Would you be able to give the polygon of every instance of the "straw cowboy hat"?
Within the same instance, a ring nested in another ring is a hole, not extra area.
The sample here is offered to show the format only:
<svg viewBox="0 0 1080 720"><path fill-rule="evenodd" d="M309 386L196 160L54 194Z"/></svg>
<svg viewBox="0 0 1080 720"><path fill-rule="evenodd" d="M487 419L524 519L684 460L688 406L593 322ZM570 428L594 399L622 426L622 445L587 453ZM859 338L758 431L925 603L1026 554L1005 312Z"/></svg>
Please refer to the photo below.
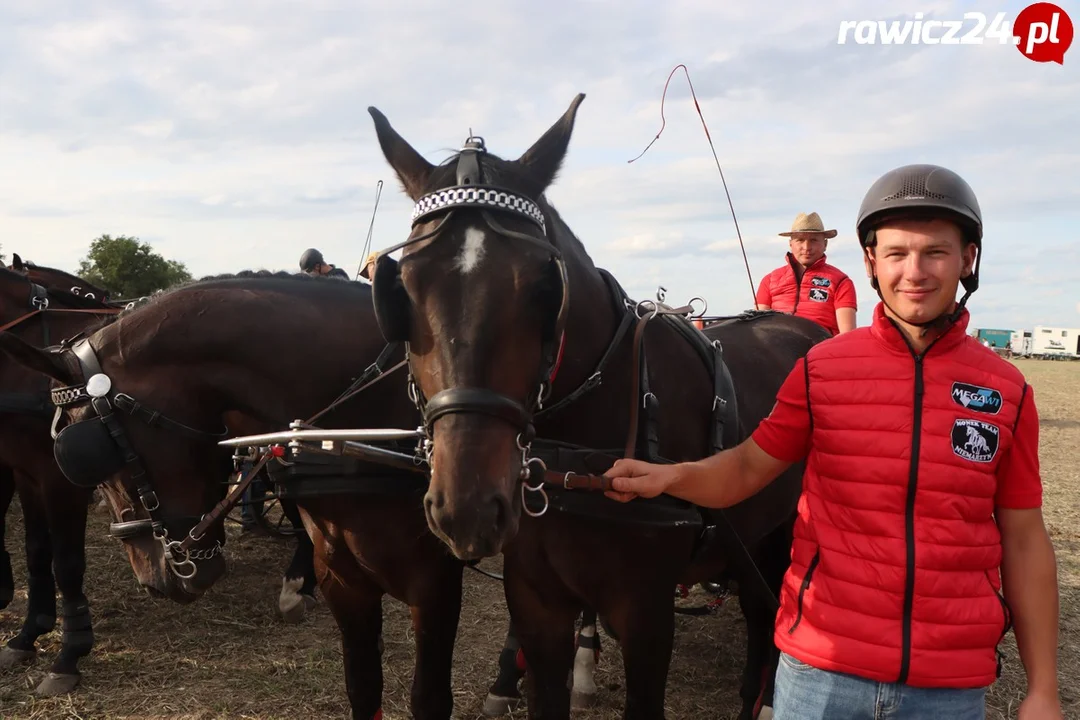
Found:
<svg viewBox="0 0 1080 720"><path fill-rule="evenodd" d="M367 258L360 273L361 276L370 281L372 281L371 275L377 260L379 253L377 252L371 252Z"/></svg>
<svg viewBox="0 0 1080 720"><path fill-rule="evenodd" d="M818 213L812 212L808 215L801 212L796 217L792 226L791 231L778 233L781 236L789 237L797 233L815 233L822 234L826 239L835 237L838 234L836 229L825 230L824 225Z"/></svg>

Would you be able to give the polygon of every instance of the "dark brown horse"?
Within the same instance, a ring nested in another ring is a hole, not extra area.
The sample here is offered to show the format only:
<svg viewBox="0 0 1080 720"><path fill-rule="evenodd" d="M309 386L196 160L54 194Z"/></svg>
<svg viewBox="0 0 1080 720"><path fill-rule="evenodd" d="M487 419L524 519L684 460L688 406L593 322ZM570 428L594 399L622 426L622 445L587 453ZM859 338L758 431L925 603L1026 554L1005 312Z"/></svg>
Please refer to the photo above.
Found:
<svg viewBox="0 0 1080 720"><path fill-rule="evenodd" d="M55 379L54 385L83 388L53 395L66 408L56 449L62 456L86 460L69 469L83 483L102 481L116 520L123 523L125 544L137 579L152 592L183 602L194 601L224 573L221 523L206 532L189 555L166 557L165 548L187 536L195 523L221 499L222 482L231 470L230 452L219 446L219 431L242 435L280 430L297 418L310 418L358 380L377 361L385 371L404 356L402 347L384 344L375 321L369 285L302 276L209 279L165 292L90 335L88 344L48 353L1 334L0 346L17 360ZM450 718L452 705L451 662L459 615L463 565L427 530L421 503L426 484L425 474L354 461L337 466L320 463L323 457L288 459L274 470L284 494L296 500L315 548L318 585L341 630L346 684L354 718L369 720L380 713L383 678L381 658L382 596L387 593L410 606L416 635L416 662L411 707L416 718ZM322 427L415 427L420 417L401 392L402 372L384 378L318 420ZM108 427L101 422L102 402L67 404L69 399L103 392L113 410ZM112 437L130 451L126 462ZM153 426L146 424L151 412L161 413ZM101 368L84 369L89 357Z"/></svg>
<svg viewBox="0 0 1080 720"><path fill-rule="evenodd" d="M51 267L40 266L28 261L24 261L19 254L13 254L12 263L8 269L26 276L33 282L48 289L63 291L92 300L96 300L102 304L108 304L110 300L108 291L91 283L83 278L59 269Z"/></svg>
<svg viewBox="0 0 1080 720"><path fill-rule="evenodd" d="M16 488L24 516L29 589L27 615L21 630L0 652L0 668L11 667L35 658L37 638L53 629L56 622L56 589L62 594L63 637L61 650L37 692L46 695L68 692L79 683L78 661L92 650L93 636L89 606L83 590L85 568L84 539L90 491L73 487L60 472L54 460L49 432L52 410L47 379L11 361L0 363L0 463L5 469L0 476L0 527ZM35 345L44 345L72 335L111 312L97 299L45 287L21 273L0 269L0 327L8 334ZM5 552L0 557L0 600L9 600L14 584Z"/></svg>
<svg viewBox="0 0 1080 720"><path fill-rule="evenodd" d="M662 718L673 633L673 592L676 584L708 580L726 572L736 579L749 632L741 718L751 717L760 696L769 705L777 655L771 639L776 597L790 555L790 531L800 490L801 467L793 467L763 492L725 513L707 512L669 498L620 505L598 494L555 484L600 486L598 477L624 450L657 461L695 460L741 441L768 414L780 385L798 358L827 334L811 322L777 314L753 315L714 327L706 339L686 321L658 305L636 308L611 276L595 268L584 247L543 196L564 160L581 95L563 117L515 162L490 155L479 138L470 138L463 151L438 167L426 161L371 107L382 151L416 206L400 264L383 253L375 270L374 301L384 335L409 344L410 393L424 414L432 473L424 504L430 529L460 558L470 560L503 552L506 598L528 665L530 718L568 718L570 702L567 678L573 658L573 622L584 607L606 618L622 645L626 677L625 718Z"/></svg>

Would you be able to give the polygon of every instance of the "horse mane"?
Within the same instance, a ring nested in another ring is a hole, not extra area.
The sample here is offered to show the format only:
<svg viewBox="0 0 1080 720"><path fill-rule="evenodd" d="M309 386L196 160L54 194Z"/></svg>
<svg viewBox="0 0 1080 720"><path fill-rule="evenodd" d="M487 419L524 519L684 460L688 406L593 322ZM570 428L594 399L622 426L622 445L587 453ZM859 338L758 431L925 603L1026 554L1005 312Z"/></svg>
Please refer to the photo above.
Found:
<svg viewBox="0 0 1080 720"><path fill-rule="evenodd" d="M365 283L320 276L311 276L301 272L271 271L265 270L245 270L234 273L223 273L186 281L144 297L134 299L119 313L106 317L90 326L87 331L87 335L130 315L152 308L169 301L179 294L194 289L235 286L241 282L246 289L276 289L283 284L296 283L328 283L361 290L370 298L371 287Z"/></svg>

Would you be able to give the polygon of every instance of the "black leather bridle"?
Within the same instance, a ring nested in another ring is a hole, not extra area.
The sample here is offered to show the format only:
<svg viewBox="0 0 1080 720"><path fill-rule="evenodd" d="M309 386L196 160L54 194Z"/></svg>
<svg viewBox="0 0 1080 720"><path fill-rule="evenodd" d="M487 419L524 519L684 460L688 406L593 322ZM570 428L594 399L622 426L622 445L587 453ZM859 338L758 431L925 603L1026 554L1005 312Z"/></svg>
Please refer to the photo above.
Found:
<svg viewBox="0 0 1080 720"><path fill-rule="evenodd" d="M218 441L229 436L228 428L213 433L196 429L144 406L131 396L115 389L109 376L105 374L88 339L62 342L60 351L73 357L83 380L81 384L51 389L51 399L56 408L52 430L55 457L60 468L73 484L83 487L94 487L122 468L127 469L148 519L124 520L110 524L110 535L121 540L149 533L162 544L168 564L177 576L187 580L196 573L195 560L207 560L224 551L219 541L208 549L185 549L179 553L180 541L170 537L169 526L151 478L117 418L121 412L152 427L157 427L201 441ZM89 403L95 416L68 425L58 432L57 426L65 408ZM134 513L134 509L128 507L121 514ZM193 519L177 517L174 521Z"/></svg>
<svg viewBox="0 0 1080 720"><path fill-rule="evenodd" d="M399 262L389 257L390 253L437 235L459 209L477 210L491 230L499 235L532 245L547 254L561 285L561 298L558 310L545 326L541 366L535 389L526 404L486 387L455 387L443 389L428 399L424 397L409 366L408 386L409 396L421 413L428 438L428 455L430 460L434 424L439 418L454 414L481 414L501 419L519 431L518 444L523 453L523 472L527 462L528 448L535 436L533 416L550 396L553 379L563 352L565 325L569 302L569 288L565 265L561 252L553 242L547 219L539 204L523 194L485 183L481 158L487 152L481 137L470 136L459 154L456 170L456 185L423 195L416 201L412 217L412 228L438 215L446 214L433 230L382 251L377 259L373 283L373 297L380 330L389 342L406 342L406 353L411 335L411 302L402 283ZM493 212L528 220L540 230L540 236L506 229L493 216Z"/></svg>

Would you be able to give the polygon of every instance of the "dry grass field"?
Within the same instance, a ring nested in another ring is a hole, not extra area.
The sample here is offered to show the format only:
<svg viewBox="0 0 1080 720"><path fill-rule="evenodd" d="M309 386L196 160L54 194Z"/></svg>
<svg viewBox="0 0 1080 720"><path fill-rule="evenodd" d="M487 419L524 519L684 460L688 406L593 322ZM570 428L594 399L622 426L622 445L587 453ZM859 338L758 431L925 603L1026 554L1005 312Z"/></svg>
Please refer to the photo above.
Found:
<svg viewBox="0 0 1080 720"><path fill-rule="evenodd" d="M139 589L123 551L106 535L108 516L96 509L89 520L87 590L95 623L96 648L83 663L84 684L68 697L40 700L32 692L59 648L59 630L43 638L39 661L30 669L0 674L0 719L49 720L104 718L138 718L204 720L220 718L299 719L348 717L338 634L328 610L321 603L300 626L285 625L276 615L277 592L290 551L285 542L258 535L233 536L229 543L230 575L198 603L184 607L151 598ZM1077 504L1080 488L1077 456L1080 440L1080 363L1017 361L1034 386L1042 418L1040 452L1046 493L1045 514L1058 555L1061 594L1060 677L1066 717L1080 718L1080 519ZM667 695L668 718L734 718L744 639L737 603L731 602L709 617L676 617L676 637ZM454 673L455 718L477 718L494 671L507 620L500 583L468 571ZM405 719L413 655L411 631L405 607L386 600L384 718ZM602 689L597 708L574 717L598 720L621 718L623 675L617 645L606 638L597 680ZM19 590L12 605L0 613L0 637L4 642L18 631L26 605L21 516L17 503L9 515L8 548L12 553ZM1025 683L1012 634L1004 644L1006 663L1003 676L990 695L988 718L1014 717Z"/></svg>

